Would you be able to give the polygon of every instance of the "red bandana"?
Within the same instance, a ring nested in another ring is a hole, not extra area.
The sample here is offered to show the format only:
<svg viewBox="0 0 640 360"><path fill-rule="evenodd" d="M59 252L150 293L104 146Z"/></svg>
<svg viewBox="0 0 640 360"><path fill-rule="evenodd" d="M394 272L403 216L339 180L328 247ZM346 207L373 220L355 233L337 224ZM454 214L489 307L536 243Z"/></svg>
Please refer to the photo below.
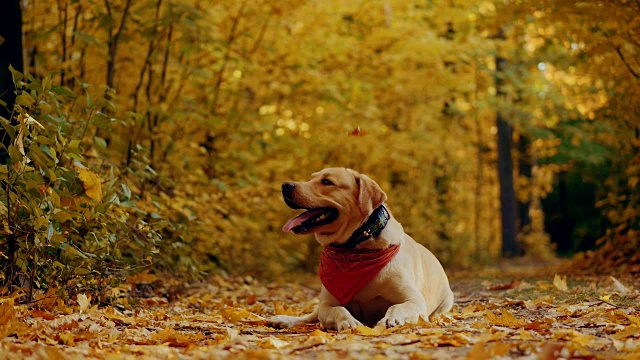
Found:
<svg viewBox="0 0 640 360"><path fill-rule="evenodd" d="M395 256L399 250L399 245L393 245L386 249L351 249L333 248L329 246L325 247L321 255L319 268L318 272L321 280L326 289L344 306L381 271Z"/></svg>

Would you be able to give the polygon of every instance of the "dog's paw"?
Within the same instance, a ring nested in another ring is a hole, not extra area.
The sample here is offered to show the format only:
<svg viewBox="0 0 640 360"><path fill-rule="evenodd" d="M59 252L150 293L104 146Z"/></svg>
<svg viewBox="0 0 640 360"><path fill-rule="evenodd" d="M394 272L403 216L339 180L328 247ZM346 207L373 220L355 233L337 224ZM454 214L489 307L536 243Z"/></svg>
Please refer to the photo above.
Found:
<svg viewBox="0 0 640 360"><path fill-rule="evenodd" d="M340 332L344 330L354 329L359 326L362 325L361 322L355 319L351 318L352 319L345 319L339 322L338 321L337 328L338 332Z"/></svg>
<svg viewBox="0 0 640 360"><path fill-rule="evenodd" d="M290 316L284 315L276 315L266 319L267 324L272 327L282 329L286 328L290 328L304 321L301 317Z"/></svg>
<svg viewBox="0 0 640 360"><path fill-rule="evenodd" d="M408 314L401 310L395 309L389 309L386 314L385 317L378 322L378 325L383 325L388 328L405 325L411 323L413 324L418 323L419 315L415 314Z"/></svg>

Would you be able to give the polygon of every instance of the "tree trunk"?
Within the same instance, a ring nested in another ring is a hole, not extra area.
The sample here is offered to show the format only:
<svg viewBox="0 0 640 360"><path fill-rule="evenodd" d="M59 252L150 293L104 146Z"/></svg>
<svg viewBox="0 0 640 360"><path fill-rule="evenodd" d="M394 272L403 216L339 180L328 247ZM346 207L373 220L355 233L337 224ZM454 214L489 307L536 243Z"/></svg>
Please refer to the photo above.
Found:
<svg viewBox="0 0 640 360"><path fill-rule="evenodd" d="M499 110L496 117L497 126L498 176L500 188L501 219L502 245L501 252L503 256L508 257L520 255L520 247L517 241L517 213L513 173L513 163L511 155L513 129ZM498 96L503 97L505 94L502 88L504 81L504 72L507 62L505 58L497 56L496 59L496 86Z"/></svg>
<svg viewBox="0 0 640 360"><path fill-rule="evenodd" d="M0 98L6 105L0 107L0 116L13 122L12 116L15 99L15 88L9 68L10 65L18 71L23 72L22 33L22 20L20 4L20 0L10 0L3 5L3 9L0 13L0 36L5 40L0 46ZM17 251L17 244L15 234L9 234L7 237L7 259L6 282L10 287L14 279L15 252ZM0 149L0 163L5 164L9 161L9 155L5 150L10 145L11 139L2 127L0 134L4 147ZM12 205L9 198L7 202L8 216L10 222ZM9 196L8 184L7 187L6 196Z"/></svg>
<svg viewBox="0 0 640 360"><path fill-rule="evenodd" d="M20 0L7 0L0 12L0 36L5 40L0 45L0 100L6 103L6 106L0 106L0 115L6 119L10 119L15 99L15 89L9 69L9 64L18 71L23 72L22 46L22 21L20 4ZM6 158L6 154L2 154L2 163L5 163ZM3 135L3 142L7 140Z"/></svg>
<svg viewBox="0 0 640 360"><path fill-rule="evenodd" d="M518 151L519 155L518 160L518 169L519 175L526 177L529 181L529 187L531 187L532 171L532 164L531 157L529 153L529 148L530 142L528 138L522 135L520 135L518 143ZM517 228L518 232L522 232L524 228L531 224L531 219L529 213L531 202L531 196L529 196L526 202L518 202L518 226Z"/></svg>

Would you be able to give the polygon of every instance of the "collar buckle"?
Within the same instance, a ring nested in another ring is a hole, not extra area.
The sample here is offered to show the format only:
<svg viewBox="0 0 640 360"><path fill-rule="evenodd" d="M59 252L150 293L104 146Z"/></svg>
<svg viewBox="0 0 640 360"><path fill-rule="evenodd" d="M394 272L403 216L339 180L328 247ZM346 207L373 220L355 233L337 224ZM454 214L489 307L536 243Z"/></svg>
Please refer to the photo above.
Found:
<svg viewBox="0 0 640 360"><path fill-rule="evenodd" d="M382 204L372 212L372 213L367 219L362 226L355 230L351 236L346 242L338 244L334 243L328 245L335 248L354 249L356 246L372 237L374 238L378 237L387 224L390 217L390 215L384 204Z"/></svg>

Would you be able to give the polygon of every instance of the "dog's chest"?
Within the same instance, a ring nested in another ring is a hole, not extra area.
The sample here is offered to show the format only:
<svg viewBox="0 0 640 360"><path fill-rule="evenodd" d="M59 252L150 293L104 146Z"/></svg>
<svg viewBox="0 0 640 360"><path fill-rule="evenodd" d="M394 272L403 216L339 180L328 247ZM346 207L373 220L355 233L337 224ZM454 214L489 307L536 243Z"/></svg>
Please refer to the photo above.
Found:
<svg viewBox="0 0 640 360"><path fill-rule="evenodd" d="M380 296L364 301L360 301L357 297L346 306L350 313L358 320L364 324L370 326L374 325L383 318L387 310L392 304L392 303Z"/></svg>

